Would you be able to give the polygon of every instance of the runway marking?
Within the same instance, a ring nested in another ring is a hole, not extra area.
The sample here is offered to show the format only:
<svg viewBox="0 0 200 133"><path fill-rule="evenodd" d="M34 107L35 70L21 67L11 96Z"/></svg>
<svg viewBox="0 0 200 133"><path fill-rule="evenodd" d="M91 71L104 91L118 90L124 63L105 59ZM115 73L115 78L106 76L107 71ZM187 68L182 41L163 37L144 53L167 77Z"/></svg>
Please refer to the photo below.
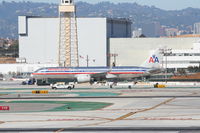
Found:
<svg viewBox="0 0 200 133"><path fill-rule="evenodd" d="M8 103L13 101L10 100L7 100L5 101L4 102Z"/></svg>
<svg viewBox="0 0 200 133"><path fill-rule="evenodd" d="M172 117L180 117L183 116L181 117L186 116L184 117L189 116L200 116L200 114L187 114L189 115L170 115L171 118ZM162 117L169 117L169 116L159 116ZM138 116L138 118L139 118L139 117Z"/></svg>
<svg viewBox="0 0 200 133"><path fill-rule="evenodd" d="M80 118L79 117L86 118L90 119L88 118L93 119L100 119L109 120L113 120L113 119L102 117L98 117L92 116L94 117L88 116L81 116L67 115L41 115L37 114L37 116L42 116L53 117L51 116L56 117L76 117ZM24 116L34 116L31 114L17 114L15 115Z"/></svg>
<svg viewBox="0 0 200 133"><path fill-rule="evenodd" d="M168 103L175 99L176 98L172 98L170 99L165 101L157 105L150 108L145 109L134 112L131 112L127 114L117 118L112 121L122 120L131 116L137 113L141 113L144 112L155 109L156 108L160 106Z"/></svg>
<svg viewBox="0 0 200 133"><path fill-rule="evenodd" d="M193 106L179 105L167 104L165 105L172 106L172 108L173 110L176 106L178 109L200 109L200 107ZM183 108L181 108L181 107L182 107ZM170 109L170 108L169 107L169 109Z"/></svg>
<svg viewBox="0 0 200 133"><path fill-rule="evenodd" d="M196 95L200 92L194 92L191 94L187 96L190 96Z"/></svg>
<svg viewBox="0 0 200 133"><path fill-rule="evenodd" d="M22 122L46 122L50 120L22 120L20 121L6 121L4 122L9 123Z"/></svg>
<svg viewBox="0 0 200 133"><path fill-rule="evenodd" d="M102 111L129 111L138 110L142 110L140 109L102 109Z"/></svg>
<svg viewBox="0 0 200 133"><path fill-rule="evenodd" d="M76 119L71 118L67 119L48 119L48 121L93 121L98 119L85 119L87 118L83 119Z"/></svg>
<svg viewBox="0 0 200 133"><path fill-rule="evenodd" d="M40 120L26 120L12 121L4 121L9 123L18 122L44 122L59 121L89 121L100 120L104 120L106 119L98 118L99 119L95 118L97 119L93 118L87 118L89 119L85 118L81 119L75 118L65 118L67 119L63 118L64 119L54 119Z"/></svg>
<svg viewBox="0 0 200 133"><path fill-rule="evenodd" d="M117 118L111 121L113 121L122 120L135 114L139 112L131 112L127 114Z"/></svg>
<svg viewBox="0 0 200 133"><path fill-rule="evenodd" d="M96 123L85 125L79 125L78 127L93 126L95 126L108 123L116 121L123 120L138 113L140 113L152 110L158 108L156 107L160 107L160 106L168 103L174 100L175 98L176 100L175 96L174 98L169 99L161 103L150 108L143 109L135 112L131 112L119 117L118 118L103 122Z"/></svg>
<svg viewBox="0 0 200 133"><path fill-rule="evenodd" d="M0 96L5 96L9 94L7 94L0 94Z"/></svg>
<svg viewBox="0 0 200 133"><path fill-rule="evenodd" d="M186 118L167 118L159 117L157 118L153 117L151 118L142 118L128 119L125 120L178 120L180 121L181 120L198 120L199 122L200 119Z"/></svg>
<svg viewBox="0 0 200 133"><path fill-rule="evenodd" d="M63 127L62 129L58 129L60 130L53 132L55 133L59 133L65 130Z"/></svg>

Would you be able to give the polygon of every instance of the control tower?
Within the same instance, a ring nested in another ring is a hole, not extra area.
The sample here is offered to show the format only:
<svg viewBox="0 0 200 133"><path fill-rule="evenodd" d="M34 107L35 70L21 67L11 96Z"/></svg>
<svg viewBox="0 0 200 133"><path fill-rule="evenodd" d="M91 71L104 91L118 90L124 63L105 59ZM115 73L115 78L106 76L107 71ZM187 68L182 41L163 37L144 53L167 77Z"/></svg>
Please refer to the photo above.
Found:
<svg viewBox="0 0 200 133"><path fill-rule="evenodd" d="M76 10L74 3L74 0L61 0L59 7L60 29L59 27L59 58L58 60L59 66L64 67L75 67L79 66L78 53L78 46L77 29Z"/></svg>

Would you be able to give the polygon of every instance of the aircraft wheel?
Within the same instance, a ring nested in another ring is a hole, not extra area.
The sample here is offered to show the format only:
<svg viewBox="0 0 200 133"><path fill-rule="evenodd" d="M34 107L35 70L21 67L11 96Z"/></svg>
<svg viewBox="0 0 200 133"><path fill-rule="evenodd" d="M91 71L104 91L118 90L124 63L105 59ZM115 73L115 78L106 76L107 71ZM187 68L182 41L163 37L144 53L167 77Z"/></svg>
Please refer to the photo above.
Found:
<svg viewBox="0 0 200 133"><path fill-rule="evenodd" d="M73 88L70 86L67 88L70 90Z"/></svg>

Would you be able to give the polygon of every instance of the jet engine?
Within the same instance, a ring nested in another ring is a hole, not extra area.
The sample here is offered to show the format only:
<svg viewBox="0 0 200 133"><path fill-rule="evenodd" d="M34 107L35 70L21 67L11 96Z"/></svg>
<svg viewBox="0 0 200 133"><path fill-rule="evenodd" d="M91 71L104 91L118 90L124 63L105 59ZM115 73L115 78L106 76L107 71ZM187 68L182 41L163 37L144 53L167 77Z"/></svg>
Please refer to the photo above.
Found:
<svg viewBox="0 0 200 133"><path fill-rule="evenodd" d="M83 74L85 75L77 75L77 82L80 83L90 82L91 80L91 76L87 74Z"/></svg>

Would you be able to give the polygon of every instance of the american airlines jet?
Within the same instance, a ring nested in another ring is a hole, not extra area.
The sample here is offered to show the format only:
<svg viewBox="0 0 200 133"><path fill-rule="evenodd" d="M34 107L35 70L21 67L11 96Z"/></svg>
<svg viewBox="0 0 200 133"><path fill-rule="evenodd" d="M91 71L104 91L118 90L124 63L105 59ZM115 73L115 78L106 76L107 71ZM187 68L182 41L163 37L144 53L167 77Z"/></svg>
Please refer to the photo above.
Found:
<svg viewBox="0 0 200 133"><path fill-rule="evenodd" d="M96 81L107 80L113 79L114 80L121 80L132 79L138 77L143 77L158 73L162 70L160 66L161 60L160 55L158 50L156 50L144 63L141 67L137 66L129 67L125 67L121 66L117 67L71 67L58 67L42 68L32 73L32 77L38 80L39 79L66 79L70 81L71 82L76 82L80 83Z"/></svg>

